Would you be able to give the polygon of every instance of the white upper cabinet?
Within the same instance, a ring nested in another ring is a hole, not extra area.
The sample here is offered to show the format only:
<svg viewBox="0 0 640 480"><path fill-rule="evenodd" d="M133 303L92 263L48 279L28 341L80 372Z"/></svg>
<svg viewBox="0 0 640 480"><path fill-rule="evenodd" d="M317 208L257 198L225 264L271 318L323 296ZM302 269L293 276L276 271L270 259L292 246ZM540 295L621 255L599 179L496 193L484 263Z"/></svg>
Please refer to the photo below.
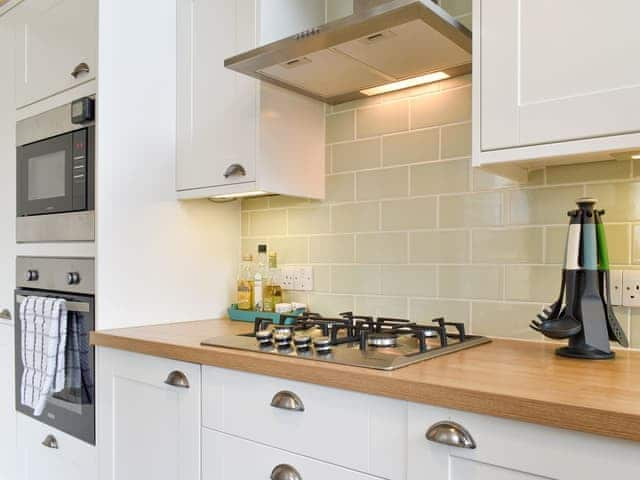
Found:
<svg viewBox="0 0 640 480"><path fill-rule="evenodd" d="M263 1L257 0L178 0L178 23L177 62L178 73L176 186L179 198L198 198L259 192L318 198L324 198L324 104L258 81L224 68L224 59L324 22L324 1L294 0Z"/></svg>
<svg viewBox="0 0 640 480"><path fill-rule="evenodd" d="M96 78L97 70L97 22L98 0L46 0L37 4L28 16L28 20L16 26L15 76L16 84L16 107L20 108L56 94Z"/></svg>
<svg viewBox="0 0 640 480"><path fill-rule="evenodd" d="M569 163L597 158L607 158L607 153L626 152L640 148L640 65L635 59L640 55L640 42L636 34L637 20L640 16L640 1L622 0L612 8L604 8L601 2L594 0L539 0L533 1L473 0L474 26L473 64L474 100L474 166L516 161L525 166L553 162Z"/></svg>

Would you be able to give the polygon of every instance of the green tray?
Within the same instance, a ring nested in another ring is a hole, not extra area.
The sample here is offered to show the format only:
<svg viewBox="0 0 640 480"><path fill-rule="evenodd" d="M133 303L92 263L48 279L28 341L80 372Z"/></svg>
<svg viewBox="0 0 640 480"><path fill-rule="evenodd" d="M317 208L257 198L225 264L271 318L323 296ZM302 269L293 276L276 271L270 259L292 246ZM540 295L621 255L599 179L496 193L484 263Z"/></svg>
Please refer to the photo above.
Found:
<svg viewBox="0 0 640 480"><path fill-rule="evenodd" d="M280 313L266 312L247 310L241 310L237 308L237 304L233 304L228 310L228 315L231 320L246 322L255 322L256 318L263 318L271 320L275 324L279 324L281 315ZM306 310L302 309L298 309L287 314L289 315L301 315ZM293 323L293 319L287 319L287 323Z"/></svg>

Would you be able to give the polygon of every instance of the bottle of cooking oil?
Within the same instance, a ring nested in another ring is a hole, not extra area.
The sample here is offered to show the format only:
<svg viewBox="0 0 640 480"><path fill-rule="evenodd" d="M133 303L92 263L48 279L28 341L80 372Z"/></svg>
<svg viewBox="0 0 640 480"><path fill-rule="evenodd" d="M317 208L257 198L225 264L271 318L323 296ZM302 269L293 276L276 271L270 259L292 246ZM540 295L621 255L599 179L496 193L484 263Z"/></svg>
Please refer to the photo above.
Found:
<svg viewBox="0 0 640 480"><path fill-rule="evenodd" d="M253 260L252 255L244 255L240 264L237 282L237 301L238 309L245 310L251 310L254 306L254 283Z"/></svg>
<svg viewBox="0 0 640 480"><path fill-rule="evenodd" d="M277 267L277 256L275 252L273 252L268 255L268 268L267 273L263 281L263 297L264 311L275 312L275 307L278 303L282 303L282 291L279 276L279 271Z"/></svg>
<svg viewBox="0 0 640 480"><path fill-rule="evenodd" d="M258 258L254 274L254 303L256 311L265 311L265 286L268 282L268 269L267 246L261 243L258 247Z"/></svg>

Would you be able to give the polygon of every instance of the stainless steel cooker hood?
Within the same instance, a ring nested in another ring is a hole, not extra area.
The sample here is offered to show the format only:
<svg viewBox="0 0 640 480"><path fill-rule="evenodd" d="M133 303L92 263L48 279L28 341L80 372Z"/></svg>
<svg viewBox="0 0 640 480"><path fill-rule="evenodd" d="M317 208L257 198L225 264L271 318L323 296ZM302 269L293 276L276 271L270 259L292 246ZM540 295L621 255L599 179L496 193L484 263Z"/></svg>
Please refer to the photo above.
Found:
<svg viewBox="0 0 640 480"><path fill-rule="evenodd" d="M336 104L366 96L362 91L371 88L431 74L436 74L422 80L439 79L465 74L471 72L471 32L431 0L355 0L353 15L297 34L224 60L225 67L297 92L330 104Z"/></svg>

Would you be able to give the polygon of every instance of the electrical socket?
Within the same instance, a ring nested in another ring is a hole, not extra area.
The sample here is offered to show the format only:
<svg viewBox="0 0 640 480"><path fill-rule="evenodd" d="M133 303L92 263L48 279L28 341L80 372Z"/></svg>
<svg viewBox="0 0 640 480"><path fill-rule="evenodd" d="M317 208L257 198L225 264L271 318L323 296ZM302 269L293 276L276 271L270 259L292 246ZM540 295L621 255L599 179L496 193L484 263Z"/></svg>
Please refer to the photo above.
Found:
<svg viewBox="0 0 640 480"><path fill-rule="evenodd" d="M294 290L309 291L313 290L313 268L310 266L298 267L300 266L288 266L283 268L283 275L282 288L286 290Z"/></svg>
<svg viewBox="0 0 640 480"><path fill-rule="evenodd" d="M637 271L633 270L623 271L623 280L622 303L623 306L632 307L640 307L640 270Z"/></svg>
<svg viewBox="0 0 640 480"><path fill-rule="evenodd" d="M610 282L611 290L610 294L611 298L611 302L613 306L621 306L623 303L622 295L623 291L623 270L610 270Z"/></svg>

